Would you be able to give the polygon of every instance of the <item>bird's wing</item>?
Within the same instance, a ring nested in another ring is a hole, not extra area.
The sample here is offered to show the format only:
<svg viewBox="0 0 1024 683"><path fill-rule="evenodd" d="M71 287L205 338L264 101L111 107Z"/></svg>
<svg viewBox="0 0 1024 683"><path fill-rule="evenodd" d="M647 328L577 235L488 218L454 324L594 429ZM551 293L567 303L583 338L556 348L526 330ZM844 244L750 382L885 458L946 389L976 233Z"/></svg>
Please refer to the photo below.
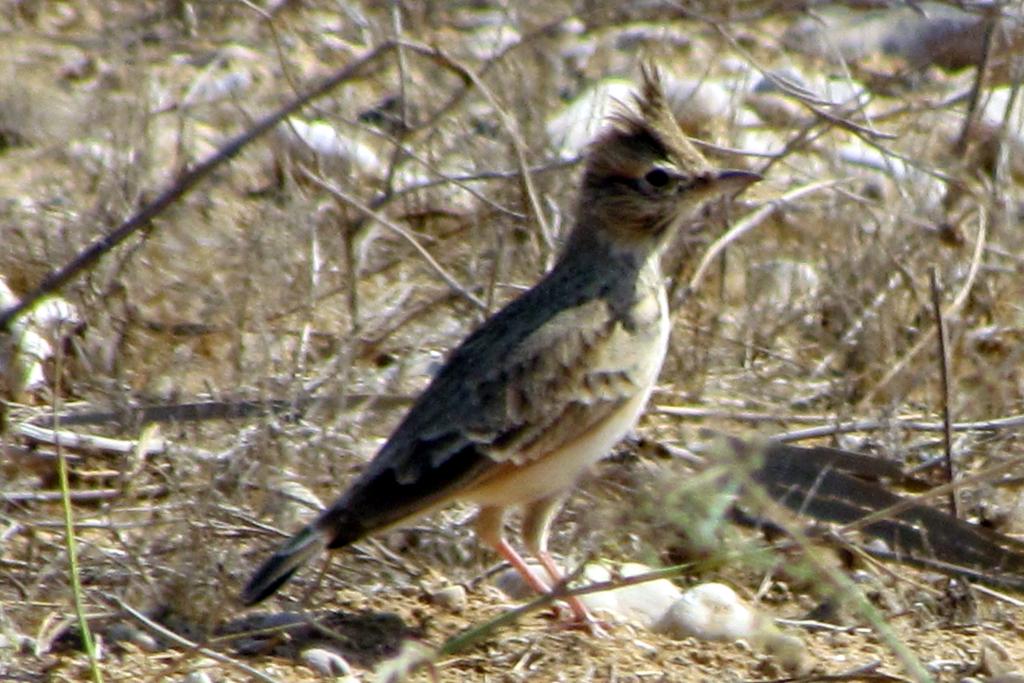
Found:
<svg viewBox="0 0 1024 683"><path fill-rule="evenodd" d="M611 314L605 302L598 299L562 312L524 341L500 367L499 372L476 386L477 410L467 412L466 419L457 427L490 460L497 463L525 464L555 451L584 434L645 388L634 363L624 355L612 353L613 348L623 346L629 333Z"/></svg>
<svg viewBox="0 0 1024 683"><path fill-rule="evenodd" d="M546 281L495 315L456 349L443 369L424 392L385 445L352 486L322 518L337 534L333 545L341 545L381 527L387 526L450 499L504 463L520 464L541 458L580 437L644 389L650 380L649 359L637 351L634 335L656 336L658 310L648 310L636 321L615 313L604 296ZM350 531L342 533L335 521L343 518ZM554 298L569 295L569 301Z"/></svg>

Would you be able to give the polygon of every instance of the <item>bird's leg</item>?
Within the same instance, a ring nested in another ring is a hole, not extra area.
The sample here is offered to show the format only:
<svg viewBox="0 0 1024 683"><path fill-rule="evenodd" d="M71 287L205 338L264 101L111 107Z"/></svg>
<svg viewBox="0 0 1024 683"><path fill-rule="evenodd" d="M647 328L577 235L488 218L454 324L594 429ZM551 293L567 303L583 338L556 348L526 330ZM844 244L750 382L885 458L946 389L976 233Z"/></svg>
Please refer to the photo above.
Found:
<svg viewBox="0 0 1024 683"><path fill-rule="evenodd" d="M476 520L476 530L479 538L485 543L490 546L517 571L532 589L540 594L548 594L550 590L546 583L532 571L520 554L508 542L503 536L504 507L483 507L479 510Z"/></svg>
<svg viewBox="0 0 1024 683"><path fill-rule="evenodd" d="M565 576L547 549L550 524L564 499L561 494L532 502L524 508L521 531L524 544L529 552L538 560L554 584L558 585L565 581ZM576 620L582 624L595 635L605 635L601 625L577 596L567 596L565 599L571 609Z"/></svg>

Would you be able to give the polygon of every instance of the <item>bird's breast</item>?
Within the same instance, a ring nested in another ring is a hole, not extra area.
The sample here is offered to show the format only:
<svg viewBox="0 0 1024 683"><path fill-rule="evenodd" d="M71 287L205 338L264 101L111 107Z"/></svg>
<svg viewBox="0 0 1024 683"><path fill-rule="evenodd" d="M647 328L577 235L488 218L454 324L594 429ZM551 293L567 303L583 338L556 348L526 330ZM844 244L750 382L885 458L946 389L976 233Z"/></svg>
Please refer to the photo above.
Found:
<svg viewBox="0 0 1024 683"><path fill-rule="evenodd" d="M586 469L603 457L634 427L649 398L666 354L669 335L669 322L667 298L663 287L651 287L630 306L630 321L619 320L614 323L609 334L596 341L590 349L585 376L591 380L578 385L578 400L583 403L610 400L612 396L619 396L619 404L598 422L552 451L528 459L504 462L486 481L466 492L465 499L487 506L522 505L569 489Z"/></svg>
<svg viewBox="0 0 1024 683"><path fill-rule="evenodd" d="M626 370L633 375L635 384L642 387L649 387L656 379L666 355L670 326L666 293L664 287L659 286L648 288L638 296L620 319L616 321L606 342L598 350L600 358L596 366Z"/></svg>

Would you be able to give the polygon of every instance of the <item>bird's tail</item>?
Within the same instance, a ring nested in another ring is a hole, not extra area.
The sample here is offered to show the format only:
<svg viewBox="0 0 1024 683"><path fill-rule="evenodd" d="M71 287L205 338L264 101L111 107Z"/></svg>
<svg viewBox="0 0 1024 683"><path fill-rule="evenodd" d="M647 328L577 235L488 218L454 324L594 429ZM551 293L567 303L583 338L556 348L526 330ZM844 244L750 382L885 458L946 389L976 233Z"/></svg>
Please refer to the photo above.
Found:
<svg viewBox="0 0 1024 683"><path fill-rule="evenodd" d="M263 563L250 579L241 594L242 601L247 605L253 605L267 598L279 589L300 568L310 559L321 552L329 544L323 528L316 524L311 524L300 531Z"/></svg>

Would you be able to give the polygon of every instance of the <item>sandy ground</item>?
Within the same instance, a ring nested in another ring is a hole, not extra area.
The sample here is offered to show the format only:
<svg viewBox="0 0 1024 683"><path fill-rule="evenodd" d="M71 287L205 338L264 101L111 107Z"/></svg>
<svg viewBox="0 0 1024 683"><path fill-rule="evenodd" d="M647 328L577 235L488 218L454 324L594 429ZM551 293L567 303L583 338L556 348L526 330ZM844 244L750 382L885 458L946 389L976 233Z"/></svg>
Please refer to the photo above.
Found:
<svg viewBox="0 0 1024 683"><path fill-rule="evenodd" d="M1024 353L1019 121L998 58L966 126L975 70L947 71L880 48L879 30L922 35L904 15L762 12L767 3L708 4L703 19L668 7L530 2L518 10L422 2L393 13L372 3L282 2L262 14L246 3L14 2L0 16L0 276L18 297L167 187L175 177L318 78L335 72L399 32L408 42L297 115L293 131L275 130L221 166L155 221L60 290L79 320L29 387L18 374L4 376L0 471L0 680L87 680L87 660L77 646L53 444L23 426L65 409L87 413L130 406L292 398L310 390L322 401L300 413L197 420L182 413L144 431L134 419L69 422L66 430L111 441L68 447L84 610L101 642L105 680L253 680L249 666L281 681L321 680L301 652L326 638L364 681L410 637L426 652L518 605L492 586L495 558L473 541L467 509L451 509L338 556L315 591L317 565L307 569L280 597L248 612L237 605L237 591L258 561L340 488L372 455L446 352L482 319L475 298L491 310L540 277L571 220L578 165L561 161L548 124L607 76L635 83L640 59L653 59L672 75L715 84L680 109L690 135L769 156L718 155L717 163L760 169L768 179L730 208L713 210L706 234L673 246L665 261L676 283L688 283L712 237L747 219L749 228L690 294L676 286L672 349L638 436L685 449L700 441L703 427L760 437L820 426L815 442L869 451L941 484L941 434L933 430L942 405L928 277L934 267L950 330L950 408L957 423L1022 413ZM553 545L568 567L589 556L661 566L700 561L676 582L723 581L806 646L810 675L835 680L913 679L900 657L914 658L938 681L993 677L1024 667L1021 603L906 567L850 561L822 548L765 562L743 562L729 554L760 537L724 523L706 479L685 463L653 455L631 443L590 477L559 518ZM412 673L413 680L647 681L778 680L791 676L778 658L751 644L673 640L630 624L613 624L606 640L573 631L542 609ZM1022 533L1019 480L1007 475L962 493L963 516L1011 535ZM966 474L1021 451L1013 429L955 431L957 466ZM826 583L814 563L835 567L854 579L889 632L880 633L848 598L821 609ZM236 635L273 615L315 615L335 631ZM848 53L842 65L823 59L794 38L821 24ZM815 97L756 88L763 67L798 76ZM170 642L126 607L231 661ZM457 611L429 597L452 583L467 587L467 600ZM287 135L319 124L319 156ZM534 203L519 178L522 164L532 168ZM366 220L367 204L388 222Z"/></svg>

